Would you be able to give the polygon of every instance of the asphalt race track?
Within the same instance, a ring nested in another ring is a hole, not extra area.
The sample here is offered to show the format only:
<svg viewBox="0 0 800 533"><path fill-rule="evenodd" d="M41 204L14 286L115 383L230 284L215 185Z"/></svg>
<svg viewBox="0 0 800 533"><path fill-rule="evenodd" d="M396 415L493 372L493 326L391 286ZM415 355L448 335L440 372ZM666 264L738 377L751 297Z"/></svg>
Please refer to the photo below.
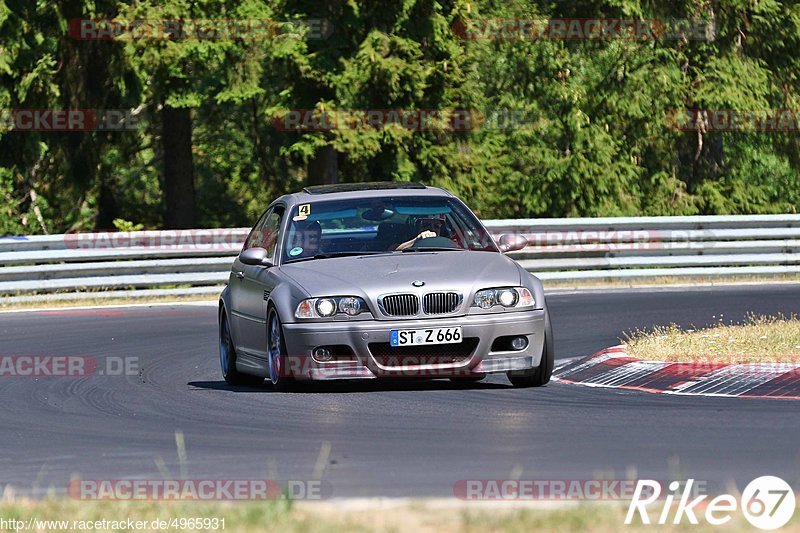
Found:
<svg viewBox="0 0 800 533"><path fill-rule="evenodd" d="M260 477L305 480L322 470L334 497L404 497L453 496L453 484L463 479L582 479L636 476L663 480L692 477L716 487L734 479L740 487L760 475L777 474L793 485L800 480L800 404L790 400L678 397L553 383L542 389L512 389L503 375L469 386L456 386L445 380L391 384L335 384L302 393L276 394L269 389L231 389L222 381L218 367L216 309L208 305L57 311L0 314L0 355L85 355L103 359L136 357L140 372L130 376L46 377L0 377L0 487L11 483L19 493L40 494L50 488L64 492L71 475L87 479L175 477L239 479ZM748 313L800 312L800 285L775 285L687 290L561 293L549 295L558 358L587 355L616 343L624 330L672 323L701 326L723 320L740 320ZM176 429L185 435L186 460L181 462L176 447Z"/></svg>

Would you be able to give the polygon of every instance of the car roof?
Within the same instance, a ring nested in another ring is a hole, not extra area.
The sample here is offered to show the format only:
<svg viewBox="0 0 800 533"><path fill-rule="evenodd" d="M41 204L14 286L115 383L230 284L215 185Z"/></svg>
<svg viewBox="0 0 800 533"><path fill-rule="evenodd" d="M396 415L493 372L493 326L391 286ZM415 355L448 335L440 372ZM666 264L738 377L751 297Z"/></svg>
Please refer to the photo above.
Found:
<svg viewBox="0 0 800 533"><path fill-rule="evenodd" d="M450 192L438 187L427 186L423 184L414 182L383 182L348 183L313 186L306 187L301 191L282 197L284 201L291 203L300 203L327 200L336 200L356 198L382 198L388 196L440 196L453 197Z"/></svg>
<svg viewBox="0 0 800 533"><path fill-rule="evenodd" d="M426 189L426 185L416 182L403 182L381 181L376 182L354 183L328 184L322 185L308 186L303 189L304 192L315 195L342 192L347 192L396 189L413 189L422 190Z"/></svg>

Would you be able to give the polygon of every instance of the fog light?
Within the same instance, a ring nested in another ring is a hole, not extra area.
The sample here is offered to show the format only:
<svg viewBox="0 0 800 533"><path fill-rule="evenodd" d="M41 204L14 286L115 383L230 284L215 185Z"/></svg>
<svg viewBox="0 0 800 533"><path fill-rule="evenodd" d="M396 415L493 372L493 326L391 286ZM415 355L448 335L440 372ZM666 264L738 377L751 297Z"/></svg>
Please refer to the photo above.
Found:
<svg viewBox="0 0 800 533"><path fill-rule="evenodd" d="M518 351L522 350L526 348L528 344L527 338L522 336L518 337L512 338L511 345L513 349Z"/></svg>
<svg viewBox="0 0 800 533"><path fill-rule="evenodd" d="M321 362L326 362L332 360L332 354L331 350L325 347L319 347L314 350L314 358Z"/></svg>

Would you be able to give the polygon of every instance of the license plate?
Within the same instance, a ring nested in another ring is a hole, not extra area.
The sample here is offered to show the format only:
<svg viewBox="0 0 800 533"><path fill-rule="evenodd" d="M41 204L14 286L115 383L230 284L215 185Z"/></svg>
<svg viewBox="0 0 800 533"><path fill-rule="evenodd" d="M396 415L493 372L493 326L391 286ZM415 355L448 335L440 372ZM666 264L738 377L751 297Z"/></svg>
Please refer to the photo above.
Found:
<svg viewBox="0 0 800 533"><path fill-rule="evenodd" d="M391 346L408 346L461 343L462 339L462 328L460 327L435 328L408 330L391 330L390 342Z"/></svg>

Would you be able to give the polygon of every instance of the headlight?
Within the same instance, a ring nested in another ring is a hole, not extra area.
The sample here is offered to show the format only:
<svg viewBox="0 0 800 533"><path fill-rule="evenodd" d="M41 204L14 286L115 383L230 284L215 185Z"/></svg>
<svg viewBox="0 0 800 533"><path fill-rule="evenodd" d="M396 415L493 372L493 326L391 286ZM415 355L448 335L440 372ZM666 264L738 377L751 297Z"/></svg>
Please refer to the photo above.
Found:
<svg viewBox="0 0 800 533"><path fill-rule="evenodd" d="M514 289L503 289L496 292L496 297L498 302L504 307L512 307L516 304L519 299L519 295L517 293Z"/></svg>
<svg viewBox="0 0 800 533"><path fill-rule="evenodd" d="M357 315L362 311L361 299L356 297L346 297L340 299L338 305L339 311L351 316Z"/></svg>
<svg viewBox="0 0 800 533"><path fill-rule="evenodd" d="M317 300L315 307L318 314L322 317L327 317L331 316L336 313L337 308L336 303L331 299L326 298Z"/></svg>
<svg viewBox="0 0 800 533"><path fill-rule="evenodd" d="M484 309L489 309L497 305L507 308L522 307L532 306L535 302L531 293L527 288L521 287L506 287L504 288L497 288L480 290L475 294L472 306Z"/></svg>
<svg viewBox="0 0 800 533"><path fill-rule="evenodd" d="M473 305L486 309L493 307L495 303L495 290L481 290L476 293L474 300Z"/></svg>
<svg viewBox="0 0 800 533"><path fill-rule="evenodd" d="M363 299L353 296L345 296L341 297L312 298L301 301L296 310L295 317L300 319L323 318L328 318L340 314L345 314L349 316L355 316L366 310L367 306Z"/></svg>

